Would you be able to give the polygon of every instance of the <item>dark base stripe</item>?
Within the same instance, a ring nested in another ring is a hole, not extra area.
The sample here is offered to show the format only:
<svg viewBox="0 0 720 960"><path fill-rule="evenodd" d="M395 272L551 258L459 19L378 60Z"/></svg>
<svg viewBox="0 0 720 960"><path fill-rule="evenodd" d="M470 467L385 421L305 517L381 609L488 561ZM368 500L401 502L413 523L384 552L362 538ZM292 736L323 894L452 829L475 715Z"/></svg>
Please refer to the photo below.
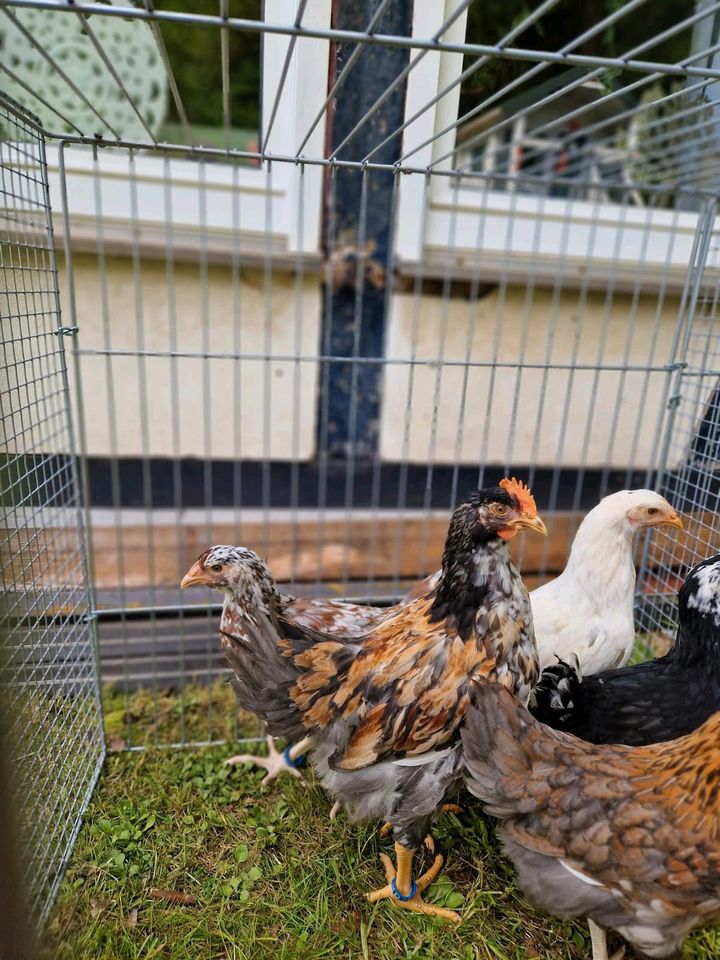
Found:
<svg viewBox="0 0 720 960"><path fill-rule="evenodd" d="M478 467L441 465L408 465L354 461L349 484L346 460L329 460L326 464L277 461L272 462L155 458L91 458L87 461L90 507L156 508L205 507L346 508L346 490L351 489L351 508L395 509L399 507L447 509L478 487ZM649 483L644 471L536 467L515 465L511 473L530 483L539 506L546 507L555 488L557 509L590 509L604 494L628 487L642 487ZM0 482L3 505L9 508L12 504L65 506L72 502L73 483L68 482L72 475L68 458L61 455L5 458L0 465ZM503 465L487 464L483 476L484 485L496 484L503 475ZM683 484L708 483L708 476L699 474L694 480L683 471ZM673 490L673 476L665 477L665 489ZM720 479L712 477L711 484L717 496Z"/></svg>

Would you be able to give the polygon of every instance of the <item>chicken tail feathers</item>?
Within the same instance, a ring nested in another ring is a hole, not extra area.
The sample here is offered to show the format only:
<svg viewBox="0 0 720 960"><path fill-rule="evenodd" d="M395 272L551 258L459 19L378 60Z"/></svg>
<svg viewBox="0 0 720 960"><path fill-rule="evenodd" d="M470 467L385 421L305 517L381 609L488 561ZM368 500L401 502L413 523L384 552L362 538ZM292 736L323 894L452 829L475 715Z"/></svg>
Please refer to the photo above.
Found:
<svg viewBox="0 0 720 960"><path fill-rule="evenodd" d="M544 669L530 697L530 708L534 717L542 722L560 730L571 730L575 728L584 711L584 692L579 660L574 655L571 663L558 658L558 663Z"/></svg>

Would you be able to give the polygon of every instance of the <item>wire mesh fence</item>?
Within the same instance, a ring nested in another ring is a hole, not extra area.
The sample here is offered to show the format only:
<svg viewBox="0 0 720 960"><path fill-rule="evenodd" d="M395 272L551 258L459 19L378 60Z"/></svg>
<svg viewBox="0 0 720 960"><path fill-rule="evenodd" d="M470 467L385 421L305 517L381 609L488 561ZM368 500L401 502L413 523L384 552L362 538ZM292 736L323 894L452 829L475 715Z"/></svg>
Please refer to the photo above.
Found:
<svg viewBox="0 0 720 960"><path fill-rule="evenodd" d="M6 137L0 147L0 195L3 343L2 384L4 453L2 467L4 529L2 546L3 600L0 627L2 638L2 710L15 776L10 789L17 800L19 828L27 853L26 885L33 915L42 915L51 901L100 768L104 750L99 694L80 509L79 487L73 450L69 395L59 308L43 139L20 116L3 108L0 122Z"/></svg>
<svg viewBox="0 0 720 960"><path fill-rule="evenodd" d="M387 601L438 567L449 511L471 490L512 472L529 481L549 527L548 542L521 544L518 558L530 588L561 571L582 513L617 488L656 486L684 513L689 528L680 540L657 531L638 546L637 626L641 635L672 632L675 591L689 565L717 550L718 375L717 111L719 3L629 1L568 27L568 3L547 0L492 33L477 2L348 4L302 2L199 4L192 14L169 1L128 5L38 0L0 0L0 42L13 54L0 64L2 89L33 113L3 113L3 217L7 217L8 396L17 395L8 435L9 547L18 554L6 571L17 649L46 647L44 682L78 713L69 743L90 739L85 771L65 770L60 803L82 802L100 753L88 613L97 625L102 682L110 688L106 732L113 749L208 743L254 732L237 724L217 643L218 595L181 596L178 583L195 556L214 542L243 543L265 556L283 591ZM58 286L64 326L74 329L69 380L82 456L76 472L67 416L63 337L56 336ZM197 95L181 62L196 55L219 72ZM254 113L234 85L254 75L261 95ZM48 218L51 212L59 248L56 278ZM85 579L81 519L91 542ZM24 619L24 594L32 595L33 617Z"/></svg>

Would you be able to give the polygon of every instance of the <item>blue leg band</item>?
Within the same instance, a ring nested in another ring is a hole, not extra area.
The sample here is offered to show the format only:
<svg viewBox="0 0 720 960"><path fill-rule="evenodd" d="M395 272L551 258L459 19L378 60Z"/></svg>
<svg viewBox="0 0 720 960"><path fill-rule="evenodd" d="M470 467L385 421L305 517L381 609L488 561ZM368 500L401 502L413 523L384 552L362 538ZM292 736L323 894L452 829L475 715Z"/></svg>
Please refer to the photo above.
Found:
<svg viewBox="0 0 720 960"><path fill-rule="evenodd" d="M399 892L397 888L395 878L390 883L391 890L395 898L404 902L411 900L416 894L417 889L415 880L413 878L411 889L409 895L404 895Z"/></svg>
<svg viewBox="0 0 720 960"><path fill-rule="evenodd" d="M303 767L306 763L306 758L303 754L293 760L290 754L291 747L289 746L284 749L282 754L283 758L287 764L289 766L297 769Z"/></svg>

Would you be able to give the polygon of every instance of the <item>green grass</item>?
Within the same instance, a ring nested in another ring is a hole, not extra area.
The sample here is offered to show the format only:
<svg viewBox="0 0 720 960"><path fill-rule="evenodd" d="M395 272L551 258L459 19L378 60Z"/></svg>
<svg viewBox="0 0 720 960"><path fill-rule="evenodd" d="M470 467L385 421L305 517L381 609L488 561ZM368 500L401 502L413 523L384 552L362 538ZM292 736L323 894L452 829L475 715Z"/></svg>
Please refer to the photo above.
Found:
<svg viewBox="0 0 720 960"><path fill-rule="evenodd" d="M385 882L377 853L391 850L391 842L380 838L374 826L355 827L341 815L333 824L327 819L331 801L309 774L304 785L287 777L261 789L262 771L222 766L234 749L221 747L110 753L46 932L41 960L152 960L291 958L368 958L416 958L420 960L564 960L591 956L585 924L561 923L536 915L514 887L512 869L500 853L492 824L468 799L463 817L445 816L434 831L439 848L448 855L447 868L429 891L429 900L460 909L464 921L458 927L398 910L386 902L371 907L362 895ZM109 691L106 703L109 738L119 746L131 718L134 742L169 742L175 737L181 711L189 734L204 737L213 716L220 727L232 695L223 684L211 689L191 688L185 690L183 710L177 695L137 693L128 698ZM720 931L695 935L686 948L687 960L709 960L720 955ZM152 886L194 894L196 906L177 906L150 898Z"/></svg>

